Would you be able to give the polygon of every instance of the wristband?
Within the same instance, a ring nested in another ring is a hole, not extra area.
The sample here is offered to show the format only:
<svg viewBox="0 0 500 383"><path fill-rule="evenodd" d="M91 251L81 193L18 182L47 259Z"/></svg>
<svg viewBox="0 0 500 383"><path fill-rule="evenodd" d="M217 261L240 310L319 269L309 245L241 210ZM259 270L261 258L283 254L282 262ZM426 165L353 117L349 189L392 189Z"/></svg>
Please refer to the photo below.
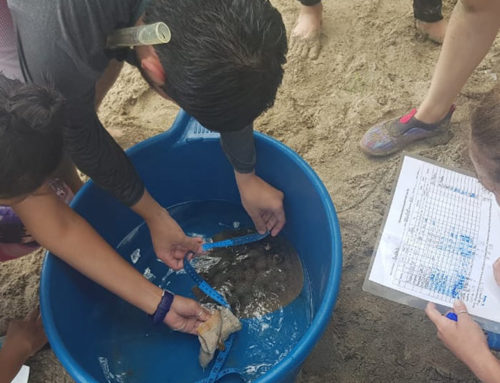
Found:
<svg viewBox="0 0 500 383"><path fill-rule="evenodd" d="M155 312L151 315L152 319L154 325L162 323L165 317L169 311L171 306L174 299L174 294L167 290L163 290L163 293L160 301L157 307Z"/></svg>

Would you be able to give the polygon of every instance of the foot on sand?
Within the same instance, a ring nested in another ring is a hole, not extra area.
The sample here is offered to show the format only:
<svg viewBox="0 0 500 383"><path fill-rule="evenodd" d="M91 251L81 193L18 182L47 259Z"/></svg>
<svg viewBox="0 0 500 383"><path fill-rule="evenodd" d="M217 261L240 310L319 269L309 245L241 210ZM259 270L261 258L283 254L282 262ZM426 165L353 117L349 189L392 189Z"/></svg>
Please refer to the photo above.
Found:
<svg viewBox="0 0 500 383"><path fill-rule="evenodd" d="M443 19L439 21L435 22L426 22L416 19L415 20L415 26L418 32L422 37L427 38L435 43L442 44L445 36L447 25L447 21Z"/></svg>
<svg viewBox="0 0 500 383"><path fill-rule="evenodd" d="M321 2L312 6L301 6L301 10L297 20L297 22L291 34L290 41L290 54L294 57L305 59L315 59L319 56L320 48L320 38L323 6Z"/></svg>

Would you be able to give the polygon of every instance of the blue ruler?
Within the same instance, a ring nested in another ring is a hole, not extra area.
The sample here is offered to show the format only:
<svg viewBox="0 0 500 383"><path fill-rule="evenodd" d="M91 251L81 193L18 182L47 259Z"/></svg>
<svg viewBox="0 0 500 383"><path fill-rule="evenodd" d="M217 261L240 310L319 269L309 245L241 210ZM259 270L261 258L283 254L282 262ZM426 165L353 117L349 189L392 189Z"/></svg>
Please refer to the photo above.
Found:
<svg viewBox="0 0 500 383"><path fill-rule="evenodd" d="M199 381L196 383L215 383L223 377L232 374L236 374L243 380L241 372L238 369L230 368L220 371L225 363L231 349L234 340L235 334L231 334L225 343L225 349L219 352L210 371L208 378ZM200 289L208 296L218 303L225 307L230 308L230 306L221 294L220 294L207 283L194 269L188 260L188 256L193 255L193 252L188 252L184 259L184 268L186 272Z"/></svg>
<svg viewBox="0 0 500 383"><path fill-rule="evenodd" d="M222 248L242 245L258 241L268 236L270 232L267 232L263 234L256 233L238 237L233 238L217 242L211 243L204 243L202 246L203 251L207 251L214 248Z"/></svg>
<svg viewBox="0 0 500 383"><path fill-rule="evenodd" d="M208 378L200 380L196 383L214 383L221 379L226 375L235 374L239 375L244 382L241 372L235 368L230 368L222 370L222 368L225 363L230 351L234 341L235 334L231 334L225 343L225 349L219 352L210 371Z"/></svg>
<svg viewBox="0 0 500 383"><path fill-rule="evenodd" d="M232 368L221 370L228 356L234 340L235 334L233 334L226 340L224 351L220 351L217 356L212 367L208 378L201 380L196 383L212 383L216 382L226 375L236 374L243 380L242 374L238 369ZM184 258L184 269L201 291L218 303L226 308L230 308L230 306L221 294L214 289L198 274L189 262L188 257L195 254L189 251ZM202 245L203 252L216 248L222 248L242 245L258 241L268 236L269 232L262 234L256 233L212 243L206 243Z"/></svg>
<svg viewBox="0 0 500 383"><path fill-rule="evenodd" d="M198 287L203 292L212 299L221 305L230 309L230 305L226 301L223 296L214 289L198 274L188 260L188 256L195 254L191 251L186 254L183 262L184 264L184 269Z"/></svg>

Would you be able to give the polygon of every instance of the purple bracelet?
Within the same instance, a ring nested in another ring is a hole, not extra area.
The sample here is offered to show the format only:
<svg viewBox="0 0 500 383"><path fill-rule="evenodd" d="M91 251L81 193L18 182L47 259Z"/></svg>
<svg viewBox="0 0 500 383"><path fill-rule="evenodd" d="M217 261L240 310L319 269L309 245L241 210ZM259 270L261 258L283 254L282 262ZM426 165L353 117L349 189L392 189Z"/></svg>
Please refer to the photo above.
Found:
<svg viewBox="0 0 500 383"><path fill-rule="evenodd" d="M163 293L160 301L157 307L155 312L152 315L152 320L154 325L161 323L162 323L165 317L169 311L172 304L174 298L174 294L167 290L163 290Z"/></svg>

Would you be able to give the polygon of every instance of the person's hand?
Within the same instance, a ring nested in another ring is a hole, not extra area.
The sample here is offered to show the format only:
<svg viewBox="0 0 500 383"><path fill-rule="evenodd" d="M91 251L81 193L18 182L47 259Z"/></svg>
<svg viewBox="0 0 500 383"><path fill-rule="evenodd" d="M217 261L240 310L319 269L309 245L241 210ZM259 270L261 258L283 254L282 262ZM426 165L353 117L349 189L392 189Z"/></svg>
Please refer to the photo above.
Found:
<svg viewBox="0 0 500 383"><path fill-rule="evenodd" d="M245 209L253 221L258 232L262 234L268 230L272 236L276 236L281 230L285 224L286 220L283 205L283 200L284 196L282 192L272 186L253 173L246 174L235 172L237 185L240 193L242 204Z"/></svg>
<svg viewBox="0 0 500 383"><path fill-rule="evenodd" d="M157 257L174 270L179 270L183 268L183 259L186 253L190 251L197 253L201 252L203 240L200 238L187 237L181 228L169 214L167 210L160 205L145 189L143 195L137 203L132 206L132 210L141 216L148 226L151 236L154 249Z"/></svg>
<svg viewBox="0 0 500 383"><path fill-rule="evenodd" d="M499 258L494 262L493 267L494 275L496 283L500 286L500 258Z"/></svg>
<svg viewBox="0 0 500 383"><path fill-rule="evenodd" d="M153 245L157 257L174 270L179 270L183 268L183 259L188 250L197 253L202 251L201 247L203 242L202 238L187 236L173 218L169 214L166 209L161 208L154 217L146 221L150 231Z"/></svg>
<svg viewBox="0 0 500 383"><path fill-rule="evenodd" d="M165 317L164 323L169 326L172 330L196 335L198 326L209 318L210 313L197 302L191 299L176 295L175 296L169 311Z"/></svg>
<svg viewBox="0 0 500 383"><path fill-rule="evenodd" d="M32 311L24 320L15 320L9 323L8 329L3 347L13 353L15 353L25 360L32 356L37 352L47 343L47 339L43 327L39 309Z"/></svg>
<svg viewBox="0 0 500 383"><path fill-rule="evenodd" d="M492 365L498 367L498 362L489 349L486 337L481 328L470 316L467 312L465 304L459 300L454 303L454 311L459 319L456 322L447 318L438 311L433 303L428 303L425 311L430 320L436 325L438 337L453 354L464 363L481 379L488 380L484 378Z"/></svg>

